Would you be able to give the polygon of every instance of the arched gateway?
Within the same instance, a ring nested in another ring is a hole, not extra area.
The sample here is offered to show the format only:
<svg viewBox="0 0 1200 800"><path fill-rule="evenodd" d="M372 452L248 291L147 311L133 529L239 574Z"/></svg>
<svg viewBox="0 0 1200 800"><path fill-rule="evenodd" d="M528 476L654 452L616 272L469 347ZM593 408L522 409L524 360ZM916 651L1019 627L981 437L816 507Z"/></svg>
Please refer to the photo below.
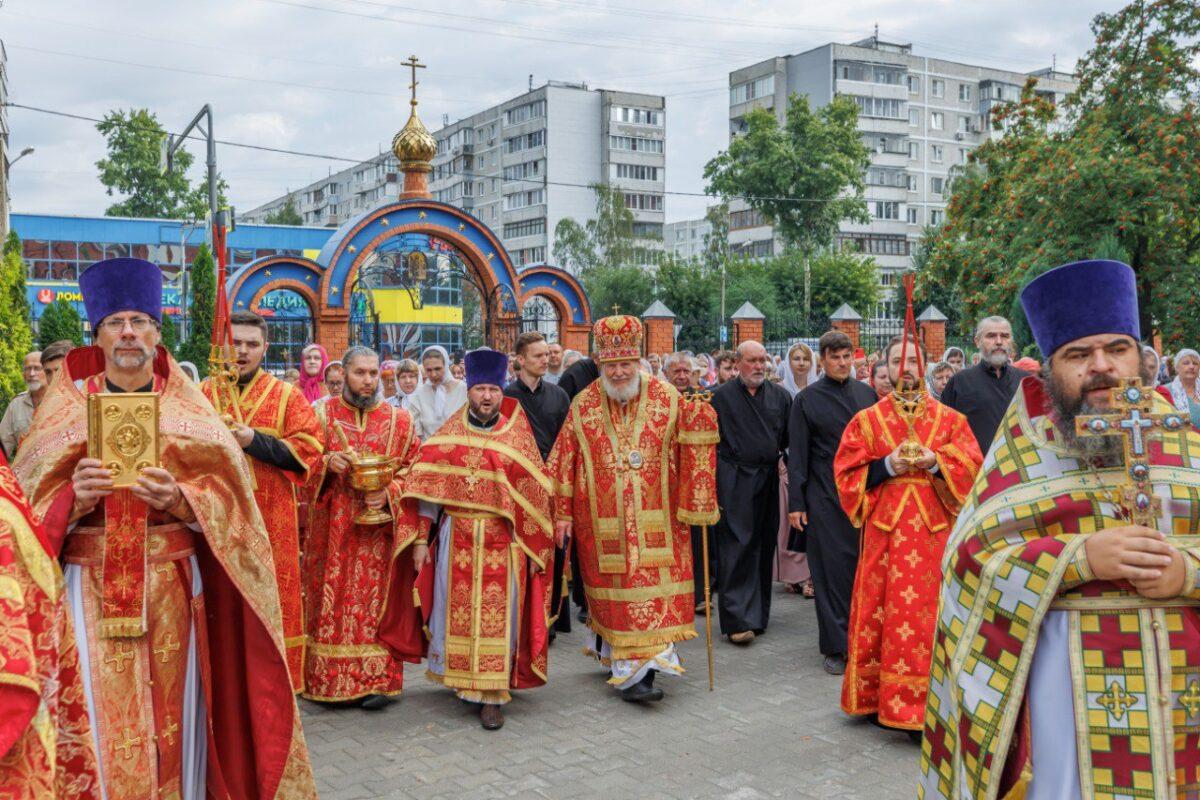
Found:
<svg viewBox="0 0 1200 800"><path fill-rule="evenodd" d="M380 331L378 303L394 301L403 304L412 318L421 319L427 297L446 296L450 304L462 306L468 292L479 312L479 335L487 345L506 351L522 328L523 312L528 305L546 307L534 298L545 298L555 314L539 314L533 327L543 330L552 319L559 341L567 348L587 352L592 313L579 283L568 272L545 264L517 271L494 231L459 208L431 199L427 181L437 144L416 115L414 98L410 119L392 142L405 178L400 200L375 208L341 225L315 258L272 256L249 263L228 279L227 291L234 309L249 309L272 316L281 296L299 296L308 305L315 339L335 357L353 342L387 347L397 353L409 350L405 331ZM289 301L292 317L304 317L299 302ZM460 315L459 326L475 324Z"/></svg>

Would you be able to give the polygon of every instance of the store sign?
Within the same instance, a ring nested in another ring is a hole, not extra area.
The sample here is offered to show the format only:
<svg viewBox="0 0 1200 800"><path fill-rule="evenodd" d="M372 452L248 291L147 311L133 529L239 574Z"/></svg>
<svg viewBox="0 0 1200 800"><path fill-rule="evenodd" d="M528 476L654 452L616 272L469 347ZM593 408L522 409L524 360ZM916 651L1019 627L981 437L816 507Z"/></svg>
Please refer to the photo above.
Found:
<svg viewBox="0 0 1200 800"><path fill-rule="evenodd" d="M287 289L277 289L269 292L260 299L253 310L264 317L271 318L302 319L311 318L311 311L307 302L302 296L295 292Z"/></svg>
<svg viewBox="0 0 1200 800"><path fill-rule="evenodd" d="M69 282L29 281L27 285L27 297L35 318L40 317L46 306L63 299L72 304L80 315L86 319L86 312L81 291L78 284ZM162 300L164 313L171 315L181 314L181 292L178 288L163 287Z"/></svg>

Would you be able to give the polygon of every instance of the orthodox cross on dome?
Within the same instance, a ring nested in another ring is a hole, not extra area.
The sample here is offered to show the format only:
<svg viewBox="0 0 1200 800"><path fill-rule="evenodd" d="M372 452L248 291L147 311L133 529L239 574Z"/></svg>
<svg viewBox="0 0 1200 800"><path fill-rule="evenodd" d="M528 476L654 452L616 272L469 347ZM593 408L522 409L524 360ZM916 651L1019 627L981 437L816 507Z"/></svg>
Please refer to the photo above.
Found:
<svg viewBox="0 0 1200 800"><path fill-rule="evenodd" d="M1109 436L1121 436L1123 445L1126 480L1120 488L1120 501L1129 513L1132 523L1155 529L1161 503L1153 494L1150 482L1149 439L1164 430L1172 432L1181 430L1186 424L1182 415L1177 412L1157 413L1153 412L1153 392L1137 378L1124 378L1118 387L1111 389L1112 403L1109 413L1079 415L1076 419L1076 434L1083 438Z"/></svg>
<svg viewBox="0 0 1200 800"><path fill-rule="evenodd" d="M417 57L414 53L408 60L401 62L409 67L412 75L410 86L411 94L410 104L414 109L418 104L416 93L416 89L419 84L416 77L416 70L426 68L426 65L419 63Z"/></svg>

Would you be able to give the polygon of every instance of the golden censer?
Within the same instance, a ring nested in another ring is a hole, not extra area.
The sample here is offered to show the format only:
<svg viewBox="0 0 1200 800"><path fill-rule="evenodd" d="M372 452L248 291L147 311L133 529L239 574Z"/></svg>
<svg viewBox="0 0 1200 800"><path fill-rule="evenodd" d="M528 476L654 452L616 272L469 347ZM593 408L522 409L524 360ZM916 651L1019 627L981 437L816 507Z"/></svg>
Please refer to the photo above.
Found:
<svg viewBox="0 0 1200 800"><path fill-rule="evenodd" d="M366 493L383 490L390 484L396 471L394 459L388 456L375 454L364 454L358 456L351 465L351 484L354 489ZM361 525L377 525L392 521L392 517L385 508L375 509L367 508L355 517L354 522Z"/></svg>

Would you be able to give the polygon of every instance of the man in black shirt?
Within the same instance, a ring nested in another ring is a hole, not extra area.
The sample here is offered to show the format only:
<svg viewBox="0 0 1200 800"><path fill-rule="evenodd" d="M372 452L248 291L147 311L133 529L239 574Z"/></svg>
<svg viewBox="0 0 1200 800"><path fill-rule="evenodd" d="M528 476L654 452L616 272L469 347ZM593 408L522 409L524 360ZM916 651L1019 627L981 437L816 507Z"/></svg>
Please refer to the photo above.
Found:
<svg viewBox="0 0 1200 800"><path fill-rule="evenodd" d="M800 550L796 531L802 531L814 588L820 647L826 672L839 675L844 673L850 603L859 554L859 531L852 525L841 505L832 466L845 429L856 413L875 404L877 399L874 389L853 377L854 353L851 339L843 332L829 331L820 338L817 349L824 375L796 395L792 402L788 427L789 435L788 462L788 508L793 540L789 549Z"/></svg>
<svg viewBox="0 0 1200 800"><path fill-rule="evenodd" d="M1011 325L1004 317L992 316L979 321L974 338L974 342L981 357L980 363L953 375L942 393L941 402L965 415L982 453L986 455L998 428L1021 381L1028 373L1011 365L1013 338Z"/></svg>
<svg viewBox="0 0 1200 800"><path fill-rule="evenodd" d="M721 629L736 644L748 644L767 628L770 608L773 564L779 529L779 462L788 444L787 426L791 397L786 390L767 380L768 355L762 344L746 340L736 349L737 376L712 392L712 404L717 414L720 436L717 454L717 494L722 516L715 529L719 585L718 606Z"/></svg>
<svg viewBox="0 0 1200 800"><path fill-rule="evenodd" d="M544 379L549 363L549 348L542 334L529 330L517 338L515 348L516 378L504 388L504 395L518 400L531 426L536 443L543 460L547 458L569 411L571 401L564 389ZM555 630L570 631L570 621L569 608L564 608L562 587L566 550L556 547L552 587L551 608L557 616Z"/></svg>
<svg viewBox="0 0 1200 800"><path fill-rule="evenodd" d="M564 370L557 385L565 391L571 400L580 392L599 378L599 370L595 362L590 358L581 358Z"/></svg>

